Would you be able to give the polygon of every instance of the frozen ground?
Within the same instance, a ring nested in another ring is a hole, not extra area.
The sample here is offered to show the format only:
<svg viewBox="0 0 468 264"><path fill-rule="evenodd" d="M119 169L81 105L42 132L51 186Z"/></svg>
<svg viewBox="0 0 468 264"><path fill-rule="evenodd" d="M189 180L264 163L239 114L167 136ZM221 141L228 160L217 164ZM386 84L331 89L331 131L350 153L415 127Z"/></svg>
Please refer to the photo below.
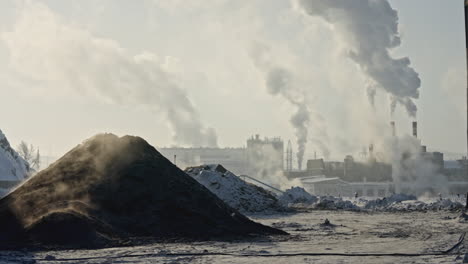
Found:
<svg viewBox="0 0 468 264"><path fill-rule="evenodd" d="M151 263L309 263L462 263L468 244L464 242L447 254L441 253L457 244L460 237L468 228L468 223L460 223L457 218L461 213L445 211L411 212L377 212L323 211L316 210L294 214L270 215L257 215L251 216L254 220L280 228L290 233L290 237L278 237L230 243L224 242L210 242L159 244L135 247L128 247L94 250L78 250L27 252L13 252L1 251L0 262L5 263ZM320 225L328 218L332 226Z"/></svg>

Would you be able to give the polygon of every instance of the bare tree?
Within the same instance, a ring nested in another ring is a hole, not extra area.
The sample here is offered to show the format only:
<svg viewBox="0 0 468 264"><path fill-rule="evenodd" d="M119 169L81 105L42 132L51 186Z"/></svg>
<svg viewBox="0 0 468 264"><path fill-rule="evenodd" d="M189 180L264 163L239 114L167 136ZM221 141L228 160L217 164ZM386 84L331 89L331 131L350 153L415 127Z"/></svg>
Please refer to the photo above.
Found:
<svg viewBox="0 0 468 264"><path fill-rule="evenodd" d="M18 146L17 149L18 154L29 164L29 170L31 170L35 171L39 169L41 160L40 155L39 149L35 147L31 144L29 146L26 142L22 141L21 142Z"/></svg>

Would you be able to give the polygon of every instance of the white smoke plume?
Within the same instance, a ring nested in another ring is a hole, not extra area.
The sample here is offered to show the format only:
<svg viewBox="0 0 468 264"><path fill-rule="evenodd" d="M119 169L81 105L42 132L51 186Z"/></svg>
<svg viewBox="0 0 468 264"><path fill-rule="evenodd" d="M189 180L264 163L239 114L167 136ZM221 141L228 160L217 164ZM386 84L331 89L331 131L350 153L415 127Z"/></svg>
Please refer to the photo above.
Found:
<svg viewBox="0 0 468 264"><path fill-rule="evenodd" d="M295 82L293 73L287 69L276 65L276 63L272 62L272 58L268 48L266 46L256 43L250 51L250 55L254 62L255 66L265 74L265 85L269 93L274 96L279 95L296 107L296 112L291 117L290 122L295 131L297 145L298 149L297 154L298 168L301 169L305 153L308 136L308 130L310 122L310 110L305 100L305 91L299 88Z"/></svg>
<svg viewBox="0 0 468 264"><path fill-rule="evenodd" d="M448 180L446 176L442 175L439 167L433 158L433 153L425 153L421 151L422 146L419 140L413 136L405 135L407 136L387 138L383 146L387 160L386 161L392 165L392 176L396 193L404 193L418 196L425 195L435 196L439 193L448 194Z"/></svg>
<svg viewBox="0 0 468 264"><path fill-rule="evenodd" d="M203 146L212 147L217 145L217 137L214 130L204 126L195 107L183 89L177 85L177 81L166 70L156 54L145 52L134 56L130 54L114 40L97 37L87 30L66 21L57 15L44 5L32 1L25 3L20 11L20 15L11 31L1 33L1 39L5 42L10 54L10 66L20 74L48 87L58 87L77 91L87 96L96 97L104 101L117 104L147 107L164 116L173 132L173 140L178 144L193 146ZM55 91L47 90L48 95Z"/></svg>
<svg viewBox="0 0 468 264"><path fill-rule="evenodd" d="M394 99L394 103L398 103L404 106L410 116L415 117L417 109L413 101L419 98L419 89L421 82L418 74L410 65L410 59L406 57L394 59L388 51L401 45L401 41L398 29L398 13L391 6L387 0L298 0L300 7L310 16L320 17L333 26L333 28L346 44L348 57L359 65L361 70L381 88L390 94ZM370 98L372 103L373 89L370 87Z"/></svg>

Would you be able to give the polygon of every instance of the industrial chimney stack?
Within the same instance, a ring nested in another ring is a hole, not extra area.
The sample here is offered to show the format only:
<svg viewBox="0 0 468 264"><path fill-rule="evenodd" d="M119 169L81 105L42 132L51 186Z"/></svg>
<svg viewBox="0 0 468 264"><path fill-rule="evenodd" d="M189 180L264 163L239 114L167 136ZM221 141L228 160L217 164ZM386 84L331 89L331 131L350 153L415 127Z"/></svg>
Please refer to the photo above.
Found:
<svg viewBox="0 0 468 264"><path fill-rule="evenodd" d="M412 127L413 135L416 139L418 137L417 128L417 123L415 120L413 123L412 121Z"/></svg>
<svg viewBox="0 0 468 264"><path fill-rule="evenodd" d="M392 135L394 137L396 136L396 132L395 121L391 121L390 123L391 127Z"/></svg>
<svg viewBox="0 0 468 264"><path fill-rule="evenodd" d="M291 141L289 140L287 145L286 156L286 171L292 171L292 148Z"/></svg>

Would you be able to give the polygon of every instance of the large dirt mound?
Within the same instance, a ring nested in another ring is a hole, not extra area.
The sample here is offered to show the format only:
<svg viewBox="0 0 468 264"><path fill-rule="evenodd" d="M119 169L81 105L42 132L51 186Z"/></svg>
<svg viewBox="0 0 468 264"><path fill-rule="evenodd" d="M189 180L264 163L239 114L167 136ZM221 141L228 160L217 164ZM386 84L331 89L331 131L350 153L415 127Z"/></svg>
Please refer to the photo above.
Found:
<svg viewBox="0 0 468 264"><path fill-rule="evenodd" d="M237 237L252 234L286 234L281 231L255 223L227 205L213 194L166 159L153 147L139 137L125 136L120 138L111 134L103 134L94 137L77 146L48 168L42 171L0 201L0 245L27 244L98 247L121 245L144 238L161 240L170 239L213 239Z"/></svg>

